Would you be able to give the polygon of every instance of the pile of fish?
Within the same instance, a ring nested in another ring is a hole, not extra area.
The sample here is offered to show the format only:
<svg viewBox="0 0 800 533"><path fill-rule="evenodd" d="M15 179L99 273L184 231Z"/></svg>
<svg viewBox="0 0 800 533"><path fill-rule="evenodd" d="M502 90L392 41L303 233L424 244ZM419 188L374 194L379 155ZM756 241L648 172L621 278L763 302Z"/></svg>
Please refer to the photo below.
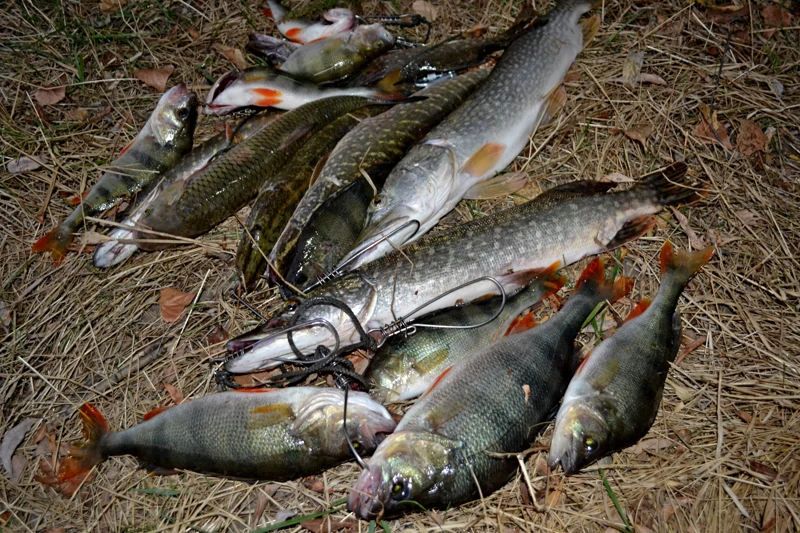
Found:
<svg viewBox="0 0 800 533"><path fill-rule="evenodd" d="M538 304L567 285L563 269L583 259L615 249L649 232L663 207L691 203L702 197L689 183L686 164L678 162L648 174L622 191L613 183L584 180L559 185L520 205L426 236L463 199L503 197L524 186L526 176L503 172L524 149L537 128L557 114L567 99L562 83L573 62L598 29L598 17L583 18L593 5L589 0L561 0L544 16L524 11L512 27L493 38L472 31L432 45L393 50L398 41L382 24L359 24L362 19L344 7L327 11L322 22L293 19L282 6L270 0L270 13L284 39L252 33L248 48L269 64L220 76L205 100L207 114L222 115L254 106L281 109L254 114L190 150L197 119L197 97L180 84L163 95L145 127L64 222L33 245L60 262L86 219L130 199L123 221L95 251L94 265L105 269L128 259L134 252L174 246L204 234L254 200L237 252L237 266L245 291L267 279L279 287L287 302L263 325L228 342L224 375L249 373L294 363L316 372L331 368L344 388L297 387L224 392L147 414L142 424L114 433L98 410L88 403L80 409L85 434L58 471L62 481L82 474L112 455L131 454L156 473L183 469L235 478L284 480L315 473L356 456L364 468L348 499L348 508L366 520L419 505L446 509L499 489L517 472L517 459L556 412L549 464L570 474L641 439L655 419L669 367L681 342L679 298L692 277L711 259L712 249L680 253L667 241L662 250L662 285L652 302L643 299L617 331L579 361L575 338L600 309L629 293L634 281L622 275L609 278L599 257L590 262L559 311L539 326L533 316ZM342 357L359 346L374 351L367 373L359 378ZM418 398L398 423L382 405ZM370 393L350 390L360 382Z"/></svg>

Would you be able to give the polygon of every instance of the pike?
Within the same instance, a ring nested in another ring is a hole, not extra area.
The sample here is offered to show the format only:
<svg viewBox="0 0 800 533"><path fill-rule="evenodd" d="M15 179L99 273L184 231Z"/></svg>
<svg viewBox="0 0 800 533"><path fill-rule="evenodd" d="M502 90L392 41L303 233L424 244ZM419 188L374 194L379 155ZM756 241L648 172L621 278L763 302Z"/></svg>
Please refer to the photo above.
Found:
<svg viewBox="0 0 800 533"><path fill-rule="evenodd" d="M714 251L711 247L693 253L676 251L668 240L662 248L661 257L662 281L654 301L645 299L631 312L626 321L611 338L603 341L586 356L569 384L557 416L548 461L551 467L559 465L569 475L611 453L632 445L647 433L656 418L669 368L680 347L681 319L677 307L680 296L691 279L710 259Z"/></svg>
<svg viewBox="0 0 800 533"><path fill-rule="evenodd" d="M323 14L324 19L331 24L326 24L322 22L315 23L304 19L293 19L287 20L286 16L290 12L277 1L273 0L266 0L269 7L264 13L274 21L280 33L293 42L303 44L330 37L351 29L356 22L355 15L351 10L343 8L336 8L329 10Z"/></svg>
<svg viewBox="0 0 800 533"><path fill-rule="evenodd" d="M100 179L79 201L78 207L58 226L37 241L31 249L35 252L49 251L56 264L61 264L76 232L81 228L86 217L98 216L155 181L159 175L176 164L180 158L191 150L197 117L197 98L195 93L188 91L186 85L181 83L163 94L141 132L125 148Z"/></svg>
<svg viewBox="0 0 800 533"><path fill-rule="evenodd" d="M147 470L160 474L169 474L181 469L220 476L246 479L287 480L313 474L347 460L351 457L343 429L344 392L331 388L295 387L266 391L230 392L209 395L164 409L157 409L145 415L144 423L113 433L102 415L93 405L85 404L79 409L83 424L83 440L72 445L69 456L58 469L59 480L63 482L86 472L111 456L134 455ZM358 452L370 454L396 425L389 413L365 393L349 392L347 408L347 434Z"/></svg>
<svg viewBox="0 0 800 533"><path fill-rule="evenodd" d="M676 163L665 169L650 173L629 190L606 193L614 183L579 181L554 188L526 203L458 226L446 233L429 237L362 267L309 292L307 297L330 296L348 305L365 329L380 329L402 317L407 321L431 312L499 293L497 286L486 281L462 287L464 283L487 276L493 277L508 295L513 295L531 280L556 263L562 268L588 256L616 248L646 233L655 225L652 216L666 206L695 200L700 196L686 186L686 164ZM285 333L263 339L246 348L226 363L226 371L242 373L273 367L294 357ZM336 307L323 305L310 308L302 320L324 319L336 329L342 346L356 342L358 334L347 315ZM326 328L314 326L292 333L293 342L305 354L320 346L334 347L333 334ZM459 289L412 314L417 308L448 291Z"/></svg>
<svg viewBox="0 0 800 533"><path fill-rule="evenodd" d="M528 144L531 134L558 111L567 99L561 83L576 57L598 28L597 17L580 24L579 18L591 8L590 0L560 0L544 18L511 43L497 63L488 79L463 105L432 131L394 168L381 191L370 204L366 226L352 250L341 261L340 266L355 269L421 237L464 198L491 198L506 195L519 189L525 182L496 174L509 165Z"/></svg>
<svg viewBox="0 0 800 533"><path fill-rule="evenodd" d="M487 72L474 72L436 84L418 93L422 100L397 106L379 115L364 120L342 139L328 159L317 179L297 206L270 254L271 261L290 283L301 286L315 281L329 272L352 246L364 225L366 209L373 194L371 186L364 177L365 173L376 187L380 187L391 169L417 140L455 109L486 77Z"/></svg>
<svg viewBox="0 0 800 533"><path fill-rule="evenodd" d="M504 307L497 318L492 319L497 313L502 300L495 298L441 311L433 317L424 320L437 328L420 327L411 335L407 337L400 335L390 338L373 356L365 376L373 397L385 404L408 400L417 397L430 387L438 376L448 369L467 359L470 354L499 341L506 336L520 333L534 327L533 311L519 314L560 289L566 280L553 265L512 298L507 299ZM456 329L489 321L484 326L470 329Z"/></svg>
<svg viewBox="0 0 800 533"><path fill-rule="evenodd" d="M519 463L514 455L524 451L540 431L557 406L575 368L574 341L585 320L600 303L624 296L632 286L632 280L622 278L613 283L606 280L602 261L596 258L583 272L572 295L560 311L542 325L502 340L475 352L460 363L442 373L421 398L409 409L392 434L380 444L348 496L348 509L366 520L402 510L412 501L426 508L448 508L491 493L504 485L516 472Z"/></svg>

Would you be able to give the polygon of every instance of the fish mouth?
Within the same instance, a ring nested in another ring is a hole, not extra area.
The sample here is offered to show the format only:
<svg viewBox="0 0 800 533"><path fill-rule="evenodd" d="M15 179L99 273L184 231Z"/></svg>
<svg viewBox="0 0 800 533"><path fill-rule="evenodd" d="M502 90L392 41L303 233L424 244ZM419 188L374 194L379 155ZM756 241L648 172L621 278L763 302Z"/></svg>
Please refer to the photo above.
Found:
<svg viewBox="0 0 800 533"><path fill-rule="evenodd" d="M417 233L420 226L418 221L407 216L401 216L387 221L383 221L375 226L366 228L359 239L351 250L337 266L336 269L347 271L358 268L379 258L402 246Z"/></svg>
<svg viewBox="0 0 800 533"><path fill-rule="evenodd" d="M223 115L231 112L241 106L215 104L214 102L219 96L223 92L239 79L240 75L237 71L230 71L219 78L210 89L207 96L206 101L205 113L209 115Z"/></svg>
<svg viewBox="0 0 800 533"><path fill-rule="evenodd" d="M560 465L566 476L575 473L577 464L575 449L575 435L571 432L560 435L554 435L548 456L547 463L551 470L555 469Z"/></svg>
<svg viewBox="0 0 800 533"><path fill-rule="evenodd" d="M281 316L271 317L265 324L229 340L226 344L226 349L231 353L235 353L246 349L254 345L267 336L281 329L285 328L289 325L287 317Z"/></svg>
<svg viewBox="0 0 800 533"><path fill-rule="evenodd" d="M349 511L353 512L360 518L364 520L371 520L376 518L385 512L386 508L384 504L381 500L378 493L382 482L382 470L380 466L375 465L363 470L358 480L348 496L348 500L347 507Z"/></svg>

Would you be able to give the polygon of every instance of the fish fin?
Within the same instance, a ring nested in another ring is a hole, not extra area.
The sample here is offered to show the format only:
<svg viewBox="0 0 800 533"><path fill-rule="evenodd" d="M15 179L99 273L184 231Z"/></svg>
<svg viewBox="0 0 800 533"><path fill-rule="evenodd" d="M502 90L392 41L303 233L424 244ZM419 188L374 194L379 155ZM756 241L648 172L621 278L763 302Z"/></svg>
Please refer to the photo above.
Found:
<svg viewBox="0 0 800 533"><path fill-rule="evenodd" d="M283 93L277 90L265 88L253 88L251 91L257 95L254 99L254 105L261 107L268 107L276 105L283 101L282 97Z"/></svg>
<svg viewBox="0 0 800 533"><path fill-rule="evenodd" d="M526 286L534 279L542 275L543 273L548 271L552 266L545 269L532 269L510 272L505 275L499 280L504 286L515 285L521 288ZM560 265L560 262L556 262L555 265Z"/></svg>
<svg viewBox="0 0 800 533"><path fill-rule="evenodd" d="M426 374L445 361L450 352L448 348L442 348L426 356L412 365L414 369L418 371L421 374Z"/></svg>
<svg viewBox="0 0 800 533"><path fill-rule="evenodd" d="M109 426L102 414L91 404L85 403L79 409L82 421L82 428L83 440L73 444L69 451L69 457L64 460L59 467L58 476L59 482L63 482L85 473L104 460L101 447L103 438L109 433Z"/></svg>
<svg viewBox="0 0 800 533"><path fill-rule="evenodd" d="M401 71L398 69L388 74L379 81L375 86L378 89L383 92L389 93L397 91L396 85L402 81L401 76Z"/></svg>
<svg viewBox="0 0 800 533"><path fill-rule="evenodd" d="M596 258L585 268L576 284L573 293L584 292L595 293L609 301L613 302L626 295L633 288L633 279L623 276L618 277L613 283L606 280L604 263L600 258Z"/></svg>
<svg viewBox="0 0 800 533"><path fill-rule="evenodd" d="M509 172L511 173L498 174L471 187L463 197L467 199L488 199L500 197L513 193L525 186L527 182L527 176L520 172Z"/></svg>
<svg viewBox="0 0 800 533"><path fill-rule="evenodd" d="M427 96L409 96L405 93L400 91L394 90L395 91L377 93L371 96L370 99L372 103L381 105L383 104L390 105L398 103L413 103L422 101L428 98Z"/></svg>
<svg viewBox="0 0 800 533"><path fill-rule="evenodd" d="M235 133L228 122L225 122L225 134L226 142L229 143L233 140Z"/></svg>
<svg viewBox="0 0 800 533"><path fill-rule="evenodd" d="M434 381L430 386L420 397L420 399L426 397L444 378L448 373L452 370L453 366L450 366L445 369Z"/></svg>
<svg viewBox="0 0 800 533"><path fill-rule="evenodd" d="M602 285L605 281L605 266L603 260L599 258L596 258L587 265L581 274L575 286L574 292L581 290L584 286L589 284Z"/></svg>
<svg viewBox="0 0 800 533"><path fill-rule="evenodd" d="M605 246L610 250L614 249L638 238L642 236L652 229L656 223L655 217L648 215L643 215L634 218L625 223L610 241Z"/></svg>
<svg viewBox="0 0 800 533"><path fill-rule="evenodd" d="M476 178L484 175L488 172L493 169L506 150L506 145L499 143L487 143L477 150L462 166L459 170L459 173L464 173Z"/></svg>
<svg viewBox="0 0 800 533"><path fill-rule="evenodd" d="M596 14L591 17L584 19L579 22L582 32L584 49L594 38L599 31L600 23L600 16Z"/></svg>
<svg viewBox="0 0 800 533"><path fill-rule="evenodd" d="M650 307L651 301L649 298L643 298L634 308L625 319L624 323L626 323L637 317L641 315Z"/></svg>
<svg viewBox="0 0 800 533"><path fill-rule="evenodd" d="M148 472L149 476L162 476L175 475L181 473L181 471L176 469L157 465L149 463L140 462L140 467Z"/></svg>
<svg viewBox="0 0 800 533"><path fill-rule="evenodd" d="M81 203L83 199L87 196L91 189L87 189L81 194L71 199L70 199L69 203L74 206L75 206Z"/></svg>
<svg viewBox="0 0 800 533"><path fill-rule="evenodd" d="M285 140L280 146L278 150L282 150L288 147L314 131L318 124L309 124L300 128Z"/></svg>
<svg viewBox="0 0 800 533"><path fill-rule="evenodd" d="M166 405L168 406L163 406L155 408L143 415L143 421L147 421L155 417L174 406L175 405Z"/></svg>
<svg viewBox="0 0 800 533"><path fill-rule="evenodd" d="M542 125L546 123L562 109L566 103L567 99L567 94L563 85L560 85L548 94L545 101L545 107L541 118L539 121L538 125Z"/></svg>
<svg viewBox="0 0 800 533"><path fill-rule="evenodd" d="M286 421L294 417L295 413L291 404L284 404L275 403L264 405L253 409L248 413L247 429L259 429L276 425Z"/></svg>
<svg viewBox="0 0 800 533"><path fill-rule="evenodd" d="M711 246L695 252L690 252L676 251L670 241L666 241L662 248L661 257L661 265L662 277L668 273L673 273L686 280L686 282L706 264L714 254L714 248Z"/></svg>
<svg viewBox="0 0 800 533"><path fill-rule="evenodd" d="M540 299L541 300L553 294L554 294L564 286L567 280L566 276L559 273L561 265L561 261L556 261L541 273L542 274L536 278L541 279L541 283L544 291Z"/></svg>
<svg viewBox="0 0 800 533"><path fill-rule="evenodd" d="M548 196L565 195L564 194L586 196L606 193L618 184L611 182L604 182L593 180L579 180L577 181L569 182L549 189L545 191L540 195L535 198L537 200Z"/></svg>
<svg viewBox="0 0 800 533"><path fill-rule="evenodd" d="M535 314L533 310L531 310L516 317L503 335L506 336L514 335L532 329L537 326L535 319Z"/></svg>
<svg viewBox="0 0 800 533"><path fill-rule="evenodd" d="M131 148L136 140L136 138L135 138L129 142L125 147L123 147L119 154L120 157L122 155Z"/></svg>
<svg viewBox="0 0 800 533"><path fill-rule="evenodd" d="M303 29L298 27L294 27L296 28L291 28L286 31L285 36L290 40L297 43L304 44L304 42L300 36L302 33Z"/></svg>
<svg viewBox="0 0 800 533"><path fill-rule="evenodd" d="M649 196L658 204L662 206L692 203L702 198L706 193L688 188L687 167L685 163L677 162L667 167L643 176L640 183L633 190L638 189Z"/></svg>
<svg viewBox="0 0 800 533"><path fill-rule="evenodd" d="M309 181L309 187L311 187L317 180L321 174L324 167L329 159L330 153L328 153L318 160L315 166Z"/></svg>
<svg viewBox="0 0 800 533"><path fill-rule="evenodd" d="M262 8L262 13L267 17L274 20L274 16L272 10L268 8L264 8L263 10Z"/></svg>
<svg viewBox="0 0 800 533"><path fill-rule="evenodd" d="M74 239L74 233L65 228L58 226L49 232L34 243L32 247L32 251L37 253L41 252L50 251L51 256L57 266L63 262L68 247Z"/></svg>
<svg viewBox="0 0 800 533"><path fill-rule="evenodd" d="M627 295L632 289L634 285L634 281L632 278L624 276L619 276L615 281L612 288L610 297L607 299L612 303Z"/></svg>

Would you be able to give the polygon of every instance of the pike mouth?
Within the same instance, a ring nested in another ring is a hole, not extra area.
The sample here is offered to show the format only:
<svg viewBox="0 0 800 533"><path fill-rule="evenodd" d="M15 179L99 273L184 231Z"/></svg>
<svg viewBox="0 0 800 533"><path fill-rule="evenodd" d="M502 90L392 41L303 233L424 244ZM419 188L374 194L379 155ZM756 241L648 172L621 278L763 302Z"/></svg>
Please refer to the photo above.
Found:
<svg viewBox="0 0 800 533"><path fill-rule="evenodd" d="M352 249L338 265L337 270L349 271L371 262L401 247L416 234L420 226L418 221L407 216L402 216L382 223L373 228L367 228Z"/></svg>

